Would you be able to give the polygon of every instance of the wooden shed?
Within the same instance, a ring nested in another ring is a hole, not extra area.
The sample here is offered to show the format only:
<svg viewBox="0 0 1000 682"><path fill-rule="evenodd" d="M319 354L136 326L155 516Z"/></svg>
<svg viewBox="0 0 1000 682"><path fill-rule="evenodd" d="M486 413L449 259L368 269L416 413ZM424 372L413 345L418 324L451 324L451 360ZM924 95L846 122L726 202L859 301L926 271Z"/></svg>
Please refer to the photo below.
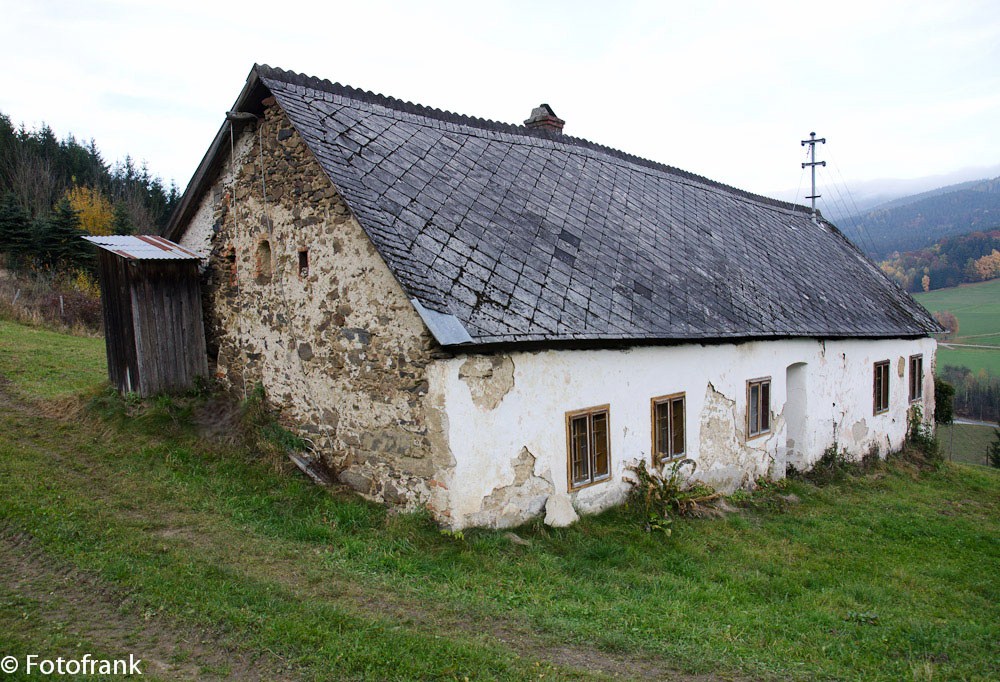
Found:
<svg viewBox="0 0 1000 682"><path fill-rule="evenodd" d="M198 271L198 256L177 244L157 236L136 236L97 236L84 238L98 246L99 279L101 287L109 380L124 394L131 392L146 397L162 392L183 390L192 386L196 377L208 375L207 359Z"/></svg>

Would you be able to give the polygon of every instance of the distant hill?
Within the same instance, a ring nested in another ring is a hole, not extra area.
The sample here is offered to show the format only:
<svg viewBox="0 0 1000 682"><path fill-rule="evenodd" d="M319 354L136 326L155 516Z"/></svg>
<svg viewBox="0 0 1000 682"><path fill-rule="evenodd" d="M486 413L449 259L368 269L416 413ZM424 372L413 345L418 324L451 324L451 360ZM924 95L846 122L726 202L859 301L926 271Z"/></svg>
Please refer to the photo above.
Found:
<svg viewBox="0 0 1000 682"><path fill-rule="evenodd" d="M952 185L889 201L859 215L838 219L838 228L872 258L882 259L896 252L916 251L930 246L945 237L958 235L974 231L987 231L1000 227L1000 177Z"/></svg>
<svg viewBox="0 0 1000 682"><path fill-rule="evenodd" d="M845 218L867 212L898 199L906 200L939 189L961 189L960 185L980 183L983 179L1000 176L1000 164L964 168L936 175L911 178L885 178L851 181L848 189L843 187L839 171L835 172L820 168L818 175L818 188L823 197L819 202L824 216L839 226ZM809 192L800 185L797 189L773 190L766 195L798 204L808 203L805 197Z"/></svg>

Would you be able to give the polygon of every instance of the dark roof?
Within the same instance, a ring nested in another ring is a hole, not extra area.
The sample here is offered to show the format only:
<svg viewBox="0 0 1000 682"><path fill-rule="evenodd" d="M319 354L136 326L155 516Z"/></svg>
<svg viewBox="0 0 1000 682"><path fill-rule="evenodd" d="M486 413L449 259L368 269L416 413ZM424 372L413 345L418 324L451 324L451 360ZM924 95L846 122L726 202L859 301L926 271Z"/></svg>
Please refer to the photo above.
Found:
<svg viewBox="0 0 1000 682"><path fill-rule="evenodd" d="M255 66L235 108L255 110L266 90L272 93L418 309L433 311L464 328L473 344L589 342L606 343L793 337L917 337L939 329L926 311L875 267L831 223L813 220L809 208L758 196L680 170L556 132L457 115L266 66ZM196 195L211 170L227 122L185 194ZM194 197L185 196L166 233L176 236L194 205Z"/></svg>

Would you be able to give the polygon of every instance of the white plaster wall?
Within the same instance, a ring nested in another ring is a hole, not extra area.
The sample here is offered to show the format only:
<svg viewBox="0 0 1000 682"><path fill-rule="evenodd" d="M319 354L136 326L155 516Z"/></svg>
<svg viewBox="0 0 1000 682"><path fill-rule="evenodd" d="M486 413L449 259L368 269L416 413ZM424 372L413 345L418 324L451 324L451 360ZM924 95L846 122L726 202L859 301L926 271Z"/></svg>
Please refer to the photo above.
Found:
<svg viewBox="0 0 1000 682"><path fill-rule="evenodd" d="M202 197L199 205L179 241L182 246L198 255L204 264L208 259L212 249L212 243L215 206L215 202L212 195L212 191L207 191Z"/></svg>
<svg viewBox="0 0 1000 682"><path fill-rule="evenodd" d="M204 266L212 250L212 240L215 235L215 213L216 205L225 191L231 191L233 184L232 172L233 160L231 156L227 156L224 167L219 171L219 179L202 195L198 207L182 233L178 243L201 257ZM237 138L234 151L239 164L246 163L254 152L253 146L258 136L252 131L245 131Z"/></svg>
<svg viewBox="0 0 1000 682"><path fill-rule="evenodd" d="M786 369L795 363L807 363L808 390L805 443L799 444L790 463L801 469L813 463L833 441L857 458L875 446L883 455L902 446L907 428L909 355L924 355L924 397L921 406L928 420L933 412L934 339L833 341L787 340L706 346L642 347L623 350L568 350L512 353L515 381L495 407L474 398L469 379L459 376L467 355L439 361L429 367L430 393L442 397L447 417L449 446L456 465L442 477L448 488L454 526L481 523L484 498L515 480L514 461L525 447L534 457L534 475L549 481L552 494L568 493L565 412L609 403L612 479L570 493L575 507L582 512L597 511L622 501L627 493L626 467L642 459L649 463L651 446L651 398L679 392L686 393L686 455L700 463L695 477L726 491L751 484L757 476L783 475L786 455ZM762 377L771 377L771 432L749 441L746 437L746 381ZM873 365L880 360L890 360L890 409L885 414L873 415Z"/></svg>

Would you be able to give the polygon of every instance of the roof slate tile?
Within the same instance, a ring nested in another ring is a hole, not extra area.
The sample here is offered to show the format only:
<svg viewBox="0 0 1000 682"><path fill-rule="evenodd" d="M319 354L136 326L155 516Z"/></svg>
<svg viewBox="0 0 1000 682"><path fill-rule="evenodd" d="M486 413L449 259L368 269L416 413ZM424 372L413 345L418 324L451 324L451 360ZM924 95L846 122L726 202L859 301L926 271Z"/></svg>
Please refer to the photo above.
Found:
<svg viewBox="0 0 1000 682"><path fill-rule="evenodd" d="M750 194L685 172L565 135L541 136L522 127L443 112L264 66L251 72L271 91L404 288L428 308L457 316L476 344L597 340L613 341L798 336L919 336L938 329L929 314L890 281L829 223L814 224L809 209Z"/></svg>

